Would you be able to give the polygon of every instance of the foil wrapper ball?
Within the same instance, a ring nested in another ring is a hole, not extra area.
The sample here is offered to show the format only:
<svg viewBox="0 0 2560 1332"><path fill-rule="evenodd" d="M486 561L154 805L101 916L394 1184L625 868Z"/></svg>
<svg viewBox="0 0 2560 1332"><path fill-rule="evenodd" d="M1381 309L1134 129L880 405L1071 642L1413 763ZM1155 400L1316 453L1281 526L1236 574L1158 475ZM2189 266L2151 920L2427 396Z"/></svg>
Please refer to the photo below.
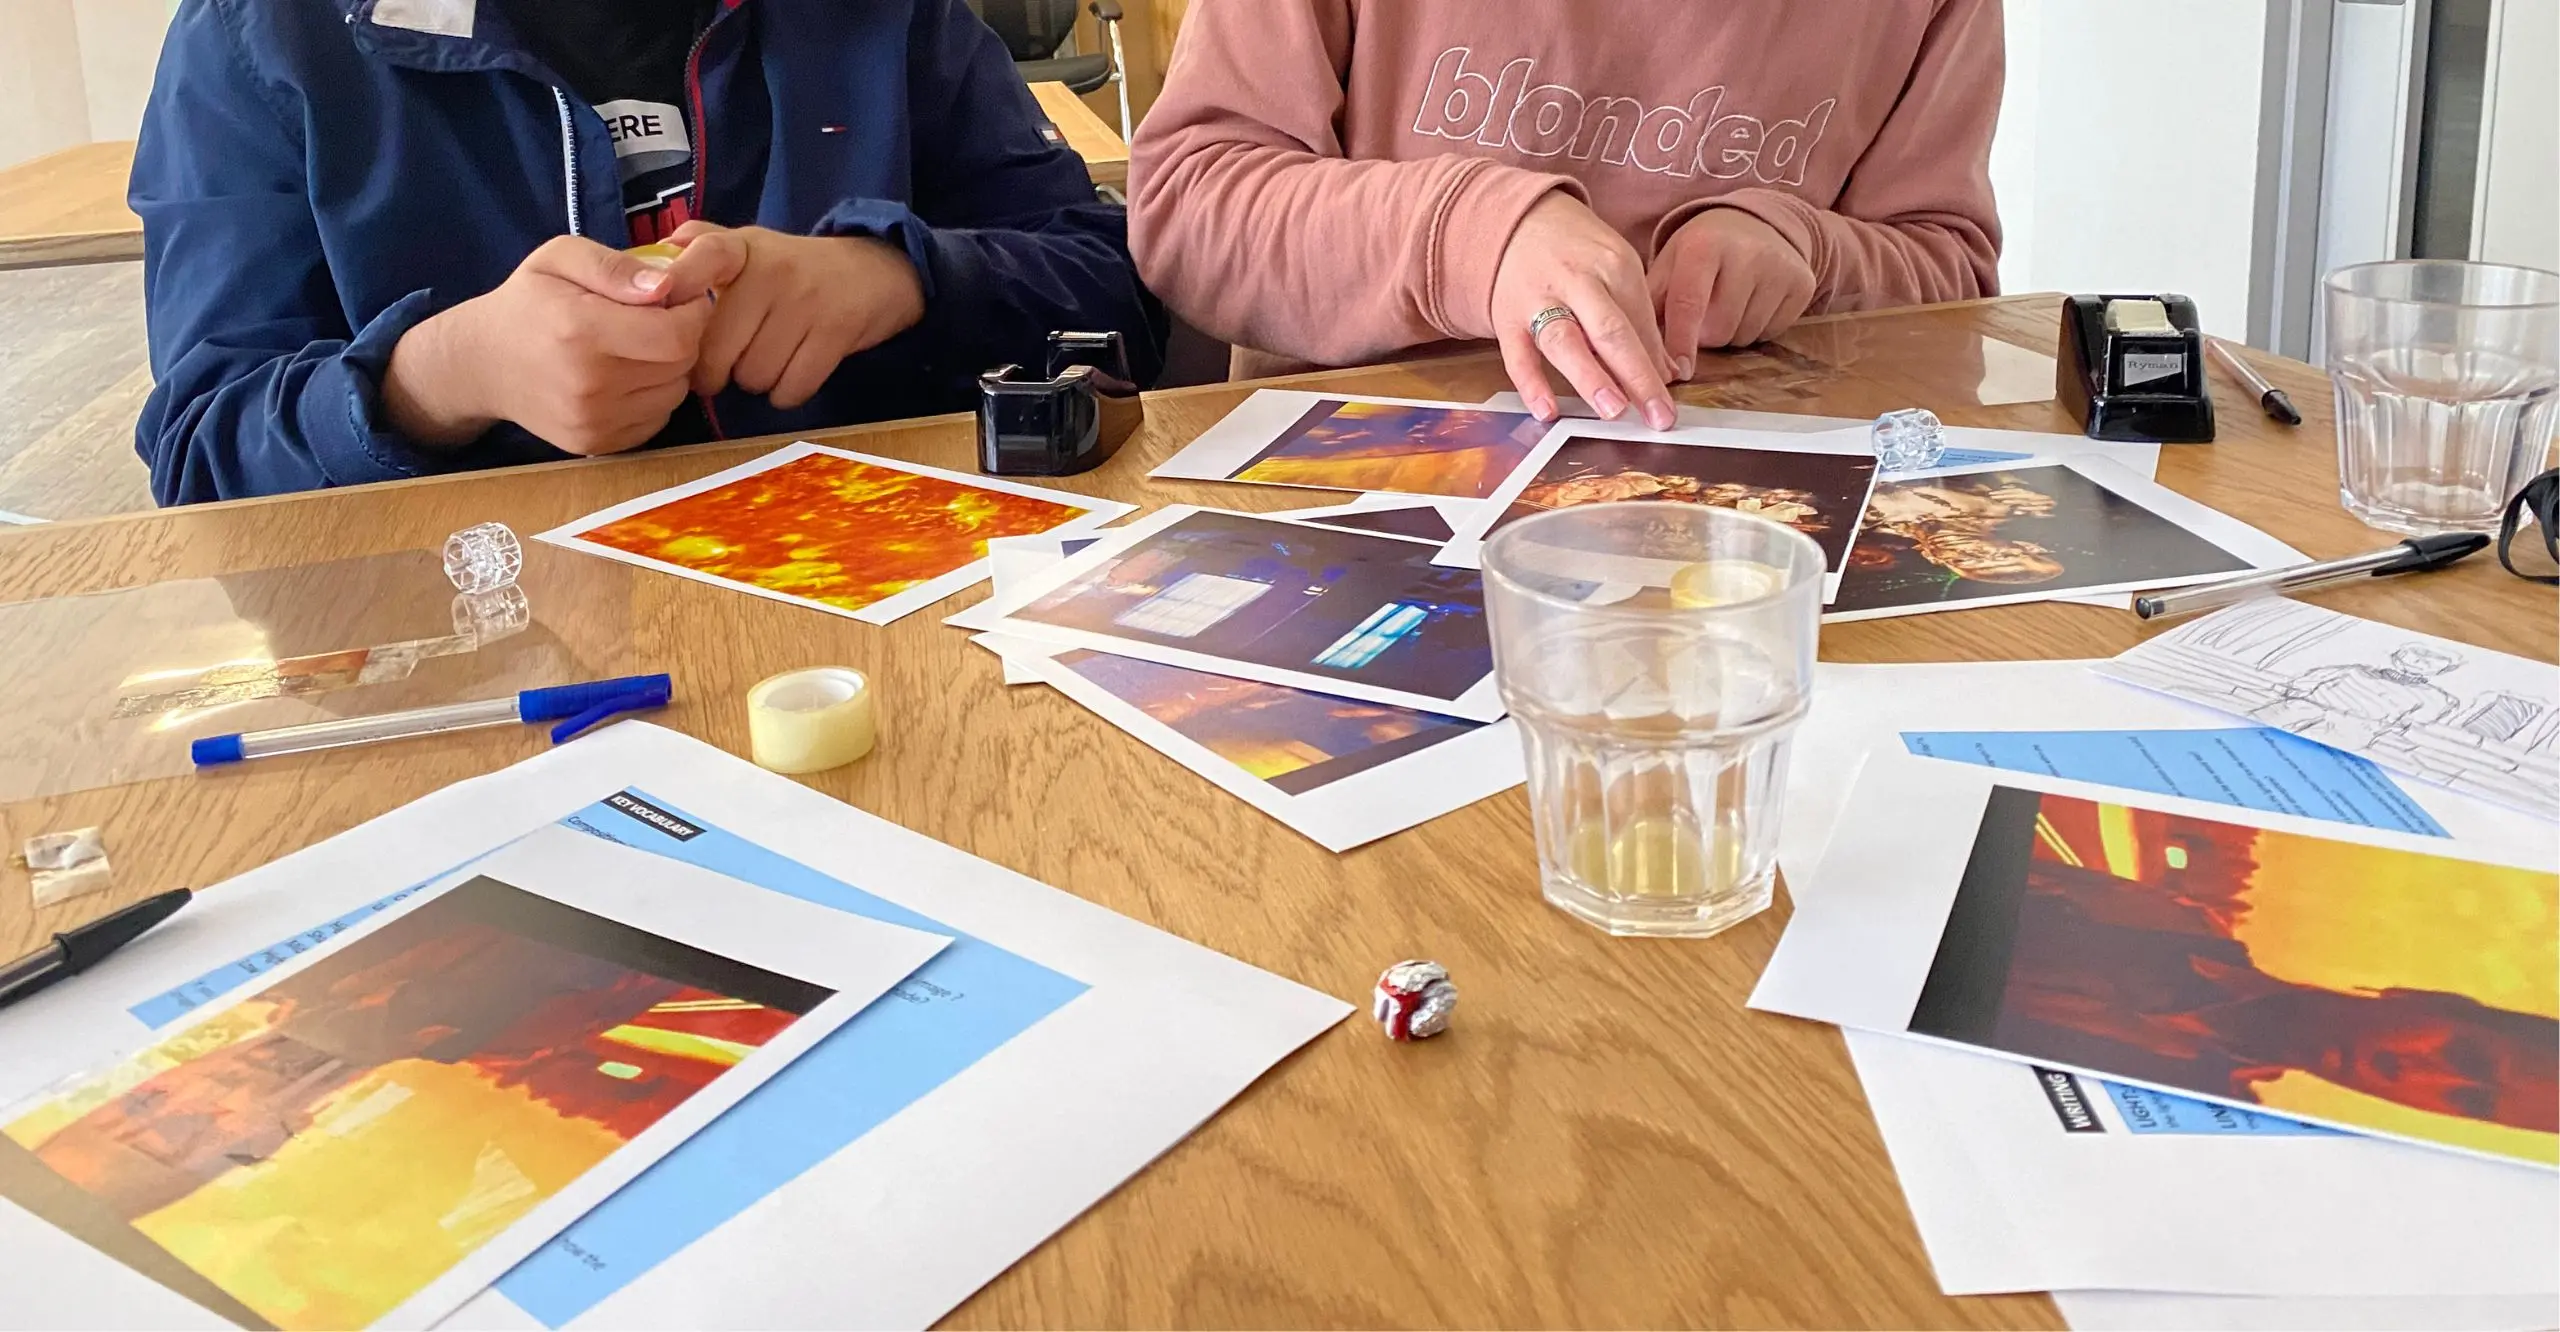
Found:
<svg viewBox="0 0 2560 1332"><path fill-rule="evenodd" d="M1372 1016L1391 1040L1408 1041L1437 1036L1447 1028L1458 999L1458 992L1442 965L1426 960L1410 960L1391 965L1381 976L1374 990Z"/></svg>
<svg viewBox="0 0 2560 1332"><path fill-rule="evenodd" d="M1908 472L1938 465L1946 449L1942 423L1932 412L1921 408L1909 408L1885 413L1878 417L1871 428L1871 437L1880 468L1887 472Z"/></svg>

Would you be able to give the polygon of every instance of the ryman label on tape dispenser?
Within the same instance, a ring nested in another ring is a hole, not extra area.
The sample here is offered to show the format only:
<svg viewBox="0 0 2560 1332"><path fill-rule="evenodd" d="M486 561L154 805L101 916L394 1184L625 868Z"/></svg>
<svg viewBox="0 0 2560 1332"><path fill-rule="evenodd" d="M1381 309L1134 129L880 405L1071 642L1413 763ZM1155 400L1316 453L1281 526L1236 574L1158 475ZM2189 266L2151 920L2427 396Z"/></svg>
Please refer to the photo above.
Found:
<svg viewBox="0 0 2560 1332"><path fill-rule="evenodd" d="M781 775L803 775L846 765L871 753L876 741L875 705L866 677L858 671L842 667L820 667L781 673L759 682L747 694L752 759L758 766Z"/></svg>

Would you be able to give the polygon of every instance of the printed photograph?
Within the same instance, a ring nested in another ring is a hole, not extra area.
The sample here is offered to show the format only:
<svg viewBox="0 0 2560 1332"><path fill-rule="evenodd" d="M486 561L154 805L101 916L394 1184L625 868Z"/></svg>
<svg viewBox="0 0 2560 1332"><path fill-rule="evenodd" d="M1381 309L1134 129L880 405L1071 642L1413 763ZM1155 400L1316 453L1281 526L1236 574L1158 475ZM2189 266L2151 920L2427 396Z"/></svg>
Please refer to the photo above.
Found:
<svg viewBox="0 0 2560 1332"><path fill-rule="evenodd" d="M372 935L91 1077L17 1112L0 1133L90 1204L277 1328L344 1328L371 1325L600 1163L829 997L830 991L646 933L482 876L450 890Z"/></svg>
<svg viewBox="0 0 2560 1332"><path fill-rule="evenodd" d="M983 559L990 538L1041 534L1073 522L1087 511L1071 506L882 467L826 454L810 454L748 477L573 535L587 542L718 578L855 612Z"/></svg>
<svg viewBox="0 0 2560 1332"><path fill-rule="evenodd" d="M1363 513L1345 514L1303 519L1299 521L1349 530L1374 532L1445 544L1455 536L1454 530L1439 509L1426 504L1407 508L1385 509Z"/></svg>
<svg viewBox="0 0 2560 1332"><path fill-rule="evenodd" d="M2560 1164L2560 877L2004 787L1995 788L1909 1030L2299 1117L2547 1165Z"/></svg>
<svg viewBox="0 0 2560 1332"><path fill-rule="evenodd" d="M2061 595L2079 589L2245 571L2247 561L2064 466L2047 466L1929 478L1878 480L1831 611L1840 612L1944 604L2037 591Z"/></svg>
<svg viewBox="0 0 2560 1332"><path fill-rule="evenodd" d="M1232 474L1234 480L1306 487L1421 494L1480 499L1492 495L1548 431L1528 414L1322 400L1270 446Z"/></svg>
<svg viewBox="0 0 2560 1332"><path fill-rule="evenodd" d="M1299 796L1477 730L1479 724L1386 705L1343 699L1292 688L1078 649L1059 655L1056 662L1283 793Z"/></svg>
<svg viewBox="0 0 2560 1332"><path fill-rule="evenodd" d="M1488 532L1543 511L1604 502L1645 501L1724 507L1782 522L1813 539L1825 554L1827 568L1838 570L1849 548L1876 467L1872 456L1704 446L1607 438L1576 437L1566 440Z"/></svg>
<svg viewBox="0 0 2560 1332"><path fill-rule="evenodd" d="M1432 566L1433 547L1388 538L1218 512L1189 515L1014 613L1026 620L1439 699L1457 700L1493 670L1480 573Z"/></svg>

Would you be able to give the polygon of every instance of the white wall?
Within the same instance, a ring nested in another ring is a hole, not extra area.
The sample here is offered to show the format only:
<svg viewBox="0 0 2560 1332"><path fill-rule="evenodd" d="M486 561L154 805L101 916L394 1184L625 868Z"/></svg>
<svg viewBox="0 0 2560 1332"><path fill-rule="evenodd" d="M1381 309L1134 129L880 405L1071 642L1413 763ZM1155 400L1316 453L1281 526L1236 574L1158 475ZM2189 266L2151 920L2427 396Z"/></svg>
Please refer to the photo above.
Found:
<svg viewBox="0 0 2560 1332"><path fill-rule="evenodd" d="M161 42L175 0L0 0L0 168L86 142L134 137L149 92Z"/></svg>
<svg viewBox="0 0 2560 1332"><path fill-rule="evenodd" d="M2192 296L2207 330L2240 339L2246 334L2255 198L2266 0L2003 0L2008 42L2008 82L1990 166L2006 237L2000 275L2005 291L2166 291Z"/></svg>
<svg viewBox="0 0 2560 1332"><path fill-rule="evenodd" d="M2560 4L2550 0L2500 0L2491 32L2491 67L2485 100L2483 161L2474 213L2473 254L2480 259L2560 270Z"/></svg>

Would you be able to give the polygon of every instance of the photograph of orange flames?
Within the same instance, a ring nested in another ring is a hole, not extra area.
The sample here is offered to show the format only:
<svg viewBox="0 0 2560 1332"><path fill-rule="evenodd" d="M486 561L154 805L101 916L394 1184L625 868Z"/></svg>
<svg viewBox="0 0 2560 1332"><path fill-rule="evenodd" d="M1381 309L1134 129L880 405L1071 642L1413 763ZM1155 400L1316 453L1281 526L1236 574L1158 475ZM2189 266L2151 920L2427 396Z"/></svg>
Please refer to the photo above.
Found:
<svg viewBox="0 0 2560 1332"><path fill-rule="evenodd" d="M1479 729L1478 724L1388 705L1349 700L1278 685L1223 676L1129 658L1078 650L1059 655L1057 661L1107 692L1284 793L1298 796Z"/></svg>
<svg viewBox="0 0 2560 1332"><path fill-rule="evenodd" d="M640 558L849 612L860 610L983 559L992 538L1041 534L1069 524L1088 510L819 453L575 534L576 538Z"/></svg>
<svg viewBox="0 0 2560 1332"><path fill-rule="evenodd" d="M1543 437L1547 429L1528 414L1328 400L1321 401L1270 446L1230 476L1235 480L1314 488L1387 492L1481 499L1491 495Z"/></svg>
<svg viewBox="0 0 2560 1332"><path fill-rule="evenodd" d="M619 924L482 876L457 887L315 964L19 1114L0 1133L142 1237L278 1328L353 1328L374 1323L660 1120L825 999L831 992Z"/></svg>
<svg viewBox="0 0 2560 1332"><path fill-rule="evenodd" d="M1995 788L1909 1030L2335 1125L2545 1165L2560 1165L2560 876L2249 827L2053 794Z"/></svg>

